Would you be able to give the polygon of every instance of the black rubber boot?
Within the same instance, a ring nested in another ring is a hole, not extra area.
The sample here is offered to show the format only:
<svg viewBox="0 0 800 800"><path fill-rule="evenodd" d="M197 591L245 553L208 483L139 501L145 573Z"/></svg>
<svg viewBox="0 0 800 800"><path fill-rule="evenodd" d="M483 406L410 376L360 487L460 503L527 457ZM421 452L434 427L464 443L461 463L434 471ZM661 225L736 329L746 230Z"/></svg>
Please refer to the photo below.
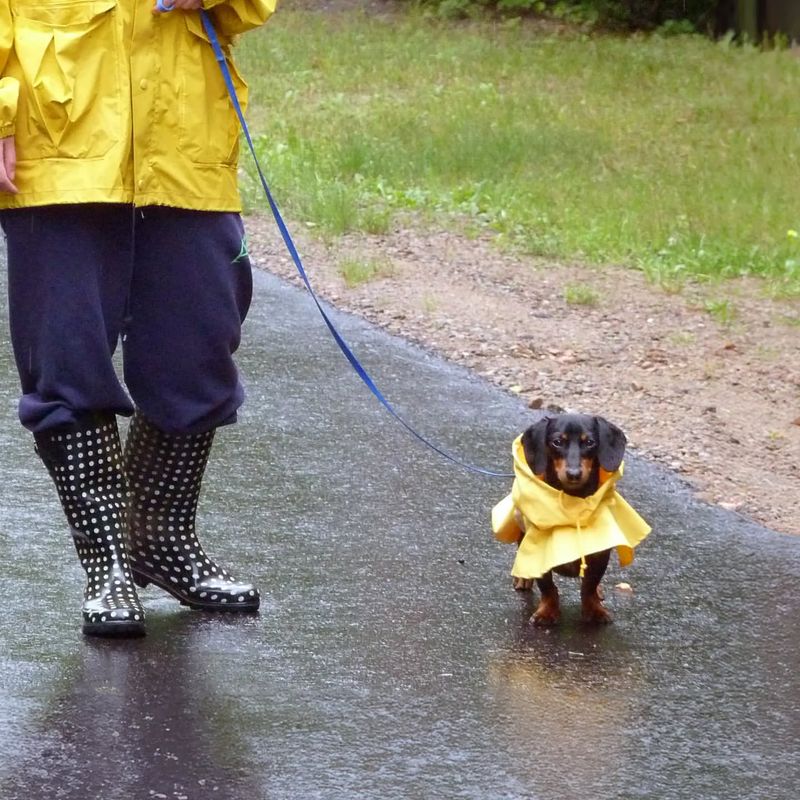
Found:
<svg viewBox="0 0 800 800"><path fill-rule="evenodd" d="M85 416L77 423L48 430L34 435L37 451L52 478L71 529L76 549L87 577L83 608L83 634L109 636L140 636L145 634L144 614L133 581L126 549L127 509L121 447L115 415L98 413Z"/></svg>
<svg viewBox="0 0 800 800"><path fill-rule="evenodd" d="M132 420L125 446L125 467L129 488L129 544L134 580L142 588L152 582L184 604L196 609L242 611L255 611L260 603L259 593L252 584L239 582L207 556L195 533L195 518L202 480L215 431L199 434L168 434L155 427L137 411Z"/></svg>

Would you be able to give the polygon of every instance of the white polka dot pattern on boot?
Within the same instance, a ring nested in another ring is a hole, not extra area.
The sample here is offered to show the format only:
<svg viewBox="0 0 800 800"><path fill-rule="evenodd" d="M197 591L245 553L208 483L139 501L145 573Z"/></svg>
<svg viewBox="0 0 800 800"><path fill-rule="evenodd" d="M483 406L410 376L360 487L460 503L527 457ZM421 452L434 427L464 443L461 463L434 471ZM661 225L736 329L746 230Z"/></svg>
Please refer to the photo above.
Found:
<svg viewBox="0 0 800 800"><path fill-rule="evenodd" d="M132 579L126 546L127 509L121 447L115 418L104 422L96 422L85 426L75 425L37 434L37 448L55 483L61 503L71 528L77 553L87 576L87 583L84 593L83 615L85 622L97 625L111 621L144 622L144 614Z"/></svg>
<svg viewBox="0 0 800 800"><path fill-rule="evenodd" d="M168 434L158 430L137 411L130 426L125 451L125 468L130 491L129 545L135 577L140 585L153 582L187 605L206 608L219 607L253 609L259 607L258 591L250 584L239 582L206 554L195 532L195 519L203 475L214 438L214 431L198 434Z"/></svg>

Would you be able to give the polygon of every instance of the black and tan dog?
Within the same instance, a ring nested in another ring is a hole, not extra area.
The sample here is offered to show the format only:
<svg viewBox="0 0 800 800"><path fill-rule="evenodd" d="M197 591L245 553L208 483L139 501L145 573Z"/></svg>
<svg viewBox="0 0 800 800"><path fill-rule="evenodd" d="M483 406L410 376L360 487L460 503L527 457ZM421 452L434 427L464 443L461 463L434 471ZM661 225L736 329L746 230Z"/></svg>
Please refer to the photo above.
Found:
<svg viewBox="0 0 800 800"><path fill-rule="evenodd" d="M581 578L581 605L583 620L594 623L609 623L612 617L603 604L600 583L606 571L612 549L619 548L621 564L632 561L633 546L649 533L649 526L615 493L614 484L619 477L626 446L626 437L621 429L601 417L576 414L564 414L542 419L527 429L515 443L515 485L512 493L515 527L519 549L513 572L515 588L520 591L530 590L535 580L542 596L531 621L538 625L554 625L560 618L559 594L552 573ZM551 563L561 553L571 553L571 558L563 563ZM502 541L513 541L514 535L500 534L496 528L495 533ZM584 504L563 498L562 494L587 500Z"/></svg>

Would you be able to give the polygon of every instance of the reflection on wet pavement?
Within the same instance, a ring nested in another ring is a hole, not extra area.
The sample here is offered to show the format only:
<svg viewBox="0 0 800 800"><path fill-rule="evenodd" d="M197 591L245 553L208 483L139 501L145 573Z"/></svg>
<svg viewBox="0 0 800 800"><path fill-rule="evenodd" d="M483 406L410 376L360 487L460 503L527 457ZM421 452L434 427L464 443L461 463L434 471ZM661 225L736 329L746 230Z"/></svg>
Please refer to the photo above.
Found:
<svg viewBox="0 0 800 800"><path fill-rule="evenodd" d="M87 639L61 664L57 676L46 689L41 718L36 721L36 745L27 757L22 754L4 788L4 797L82 797L90 798L193 797L204 791L217 796L258 797L258 787L248 776L240 733L240 724L232 708L225 703L225 690L206 674L205 653L194 652L204 621L190 614L151 615L149 641L133 641ZM244 625L239 635L248 635ZM165 653L164 640L171 644Z"/></svg>

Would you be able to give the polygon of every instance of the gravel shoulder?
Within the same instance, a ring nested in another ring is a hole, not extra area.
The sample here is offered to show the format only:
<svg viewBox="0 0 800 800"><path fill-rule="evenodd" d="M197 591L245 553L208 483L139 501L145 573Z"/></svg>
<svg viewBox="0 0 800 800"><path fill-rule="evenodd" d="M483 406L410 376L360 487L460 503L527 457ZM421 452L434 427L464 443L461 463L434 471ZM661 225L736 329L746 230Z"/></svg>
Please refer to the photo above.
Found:
<svg viewBox="0 0 800 800"><path fill-rule="evenodd" d="M632 450L679 473L702 499L735 511L778 531L800 535L800 517L795 506L800 485L800 301L768 298L760 281L739 280L715 284L689 284L672 294L649 284L641 273L628 269L555 263L498 250L489 240L411 225L382 236L350 235L326 244L294 224L292 229L316 292L335 305L469 368L506 390L522 396L533 408L559 408L603 415L625 429ZM259 215L246 219L253 264L297 284L299 279L270 218ZM340 271L347 259L379 264L379 273L370 280L348 288ZM735 309L735 319L725 324L709 313L708 305L722 301Z"/></svg>

